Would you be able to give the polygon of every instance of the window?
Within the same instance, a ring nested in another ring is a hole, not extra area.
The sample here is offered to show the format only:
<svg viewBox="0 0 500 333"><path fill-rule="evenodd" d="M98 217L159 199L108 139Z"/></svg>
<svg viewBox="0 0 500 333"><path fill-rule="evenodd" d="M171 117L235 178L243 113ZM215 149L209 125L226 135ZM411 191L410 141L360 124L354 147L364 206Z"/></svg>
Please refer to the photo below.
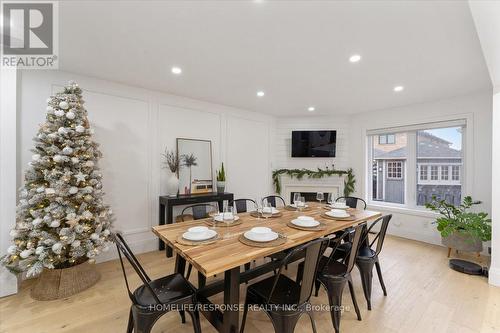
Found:
<svg viewBox="0 0 500 333"><path fill-rule="evenodd" d="M415 208L423 206L435 196L455 205L459 205L462 198L464 171L464 160L462 148L465 130L465 120L453 121L423 125L407 126L403 128L391 129L385 133L381 130L367 131L371 150L368 148L370 164L367 170L367 174L370 179L368 192L371 200L383 203L397 204Z"/></svg>
<svg viewBox="0 0 500 333"><path fill-rule="evenodd" d="M442 165L441 168L441 180L446 181L448 180L449 176L449 166L445 165Z"/></svg>
<svg viewBox="0 0 500 333"><path fill-rule="evenodd" d="M426 165L420 165L420 171L419 176L420 174L420 180L427 180L428 178L428 166Z"/></svg>
<svg viewBox="0 0 500 333"><path fill-rule="evenodd" d="M431 175L430 179L433 180L438 180L438 166L436 165L432 165L430 171L431 171Z"/></svg>
<svg viewBox="0 0 500 333"><path fill-rule="evenodd" d="M459 181L460 179L460 167L457 165L453 165L452 168L452 180L455 181Z"/></svg>
<svg viewBox="0 0 500 333"><path fill-rule="evenodd" d="M389 145L388 142L396 142L395 138L396 134L384 134L373 136L372 143L372 150L371 187L372 200L381 201L391 203L404 204L405 198L405 173L407 150L406 141L406 134L402 133L398 133L398 143Z"/></svg>
<svg viewBox="0 0 500 333"><path fill-rule="evenodd" d="M379 135L379 144L383 145L384 144L395 144L395 134L385 134L383 135Z"/></svg>
<svg viewBox="0 0 500 333"><path fill-rule="evenodd" d="M400 161L396 161L392 162L387 162L387 178L390 179L401 179L402 177L402 162Z"/></svg>

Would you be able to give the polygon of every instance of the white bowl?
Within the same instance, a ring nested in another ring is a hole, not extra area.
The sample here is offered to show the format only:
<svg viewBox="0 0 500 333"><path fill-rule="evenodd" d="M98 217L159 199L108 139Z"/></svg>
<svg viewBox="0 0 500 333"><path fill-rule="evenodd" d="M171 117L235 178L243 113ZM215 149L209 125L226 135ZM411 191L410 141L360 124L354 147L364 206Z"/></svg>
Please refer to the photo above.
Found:
<svg viewBox="0 0 500 333"><path fill-rule="evenodd" d="M214 219L215 221L220 222L225 222L225 220L223 218L223 214L221 214L214 217ZM232 215L231 213L232 218L231 221L235 221L239 220L239 216L232 216Z"/></svg>
<svg viewBox="0 0 500 333"><path fill-rule="evenodd" d="M274 207L264 207L262 210L263 213L266 213L271 212L273 214L278 214L279 212L279 210Z"/></svg>
<svg viewBox="0 0 500 333"><path fill-rule="evenodd" d="M269 229L270 231L265 233L263 232L254 232L253 229L258 229L260 228L254 228L251 230L244 233L244 237L250 240L258 242L269 242L277 239L280 236L275 232L273 231L268 228L261 228L264 229Z"/></svg>
<svg viewBox="0 0 500 333"><path fill-rule="evenodd" d="M304 221L314 221L314 218L309 216L300 216L296 218L299 220Z"/></svg>
<svg viewBox="0 0 500 333"><path fill-rule="evenodd" d="M204 226L196 226L188 229L188 232L192 234L203 234L207 232L209 230L208 227Z"/></svg>
<svg viewBox="0 0 500 333"><path fill-rule="evenodd" d="M196 232L192 232L188 231L183 234L182 237L187 240L194 241L201 241L210 239L216 236L217 232L213 230L207 229L207 231L203 233Z"/></svg>
<svg viewBox="0 0 500 333"><path fill-rule="evenodd" d="M308 208L308 205L307 204L303 204L302 206L302 204L297 207L298 206L294 204L294 203L289 205L291 206L289 207L298 208Z"/></svg>
<svg viewBox="0 0 500 333"><path fill-rule="evenodd" d="M321 224L317 221L311 218L311 220L307 219L302 219L298 218L291 221L292 224L302 227L315 227Z"/></svg>
<svg viewBox="0 0 500 333"><path fill-rule="evenodd" d="M333 209L327 212L326 211L326 215L337 218L346 218L350 216L345 210L337 209Z"/></svg>
<svg viewBox="0 0 500 333"><path fill-rule="evenodd" d="M340 202L335 202L331 204L330 203L330 207L334 208L335 209L347 209L350 207L345 204L346 203Z"/></svg>
<svg viewBox="0 0 500 333"><path fill-rule="evenodd" d="M268 234L272 232L272 229L267 227L255 227L250 230L252 233L259 234Z"/></svg>

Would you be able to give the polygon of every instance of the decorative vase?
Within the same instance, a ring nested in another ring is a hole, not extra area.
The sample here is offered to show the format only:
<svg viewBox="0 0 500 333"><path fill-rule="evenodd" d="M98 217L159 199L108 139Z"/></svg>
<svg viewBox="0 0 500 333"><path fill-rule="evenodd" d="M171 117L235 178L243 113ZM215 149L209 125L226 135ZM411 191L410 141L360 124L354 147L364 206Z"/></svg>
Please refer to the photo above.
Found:
<svg viewBox="0 0 500 333"><path fill-rule="evenodd" d="M179 179L178 179L176 174L175 173L171 173L171 174L167 180L167 194L170 196L177 196L179 188Z"/></svg>
<svg viewBox="0 0 500 333"><path fill-rule="evenodd" d="M217 181L217 192L219 193L223 193L225 190L225 181Z"/></svg>
<svg viewBox="0 0 500 333"><path fill-rule="evenodd" d="M468 234L457 232L455 232L447 237L442 238L442 244L449 248L455 249L464 252L482 252L483 248L483 244L482 240L474 237Z"/></svg>
<svg viewBox="0 0 500 333"><path fill-rule="evenodd" d="M38 300L52 300L65 298L78 293L89 288L98 282L100 275L95 268L95 264L91 264L87 261L85 262L68 268L60 269L44 269L39 277L37 282L31 291L31 298Z"/></svg>

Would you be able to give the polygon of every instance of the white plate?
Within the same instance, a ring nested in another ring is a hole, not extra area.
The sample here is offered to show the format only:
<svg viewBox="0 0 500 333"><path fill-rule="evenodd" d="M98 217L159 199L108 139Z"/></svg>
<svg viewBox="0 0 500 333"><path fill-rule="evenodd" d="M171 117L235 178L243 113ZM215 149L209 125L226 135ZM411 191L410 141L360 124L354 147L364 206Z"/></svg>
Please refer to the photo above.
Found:
<svg viewBox="0 0 500 333"><path fill-rule="evenodd" d="M307 220L295 219L290 222L293 224L302 227L315 227L319 225L321 223L315 220Z"/></svg>
<svg viewBox="0 0 500 333"><path fill-rule="evenodd" d="M226 222L223 219L222 213L221 215L218 215L214 217L214 220L218 222ZM233 222L239 220L239 216L235 216L233 220L230 221Z"/></svg>
<svg viewBox="0 0 500 333"><path fill-rule="evenodd" d="M250 240L258 242L269 242L277 239L279 236L276 232L272 231L269 233L255 233L251 231L248 231L244 233L244 237Z"/></svg>
<svg viewBox="0 0 500 333"><path fill-rule="evenodd" d="M336 212L329 211L325 213L327 215L334 218L346 218L350 217L350 215L344 211L343 211L345 214L336 213Z"/></svg>
<svg viewBox="0 0 500 333"><path fill-rule="evenodd" d="M194 241L202 241L210 239L216 236L217 234L217 232L209 229L206 233L197 233L187 232L183 233L182 237L187 240Z"/></svg>

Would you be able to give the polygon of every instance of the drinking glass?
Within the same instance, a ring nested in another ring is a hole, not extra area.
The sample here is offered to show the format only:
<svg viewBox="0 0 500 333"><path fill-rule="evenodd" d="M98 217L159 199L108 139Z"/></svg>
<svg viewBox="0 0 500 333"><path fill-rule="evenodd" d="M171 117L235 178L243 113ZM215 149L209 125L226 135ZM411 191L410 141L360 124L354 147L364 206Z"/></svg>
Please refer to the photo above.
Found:
<svg viewBox="0 0 500 333"><path fill-rule="evenodd" d="M321 206L321 203L324 199L324 193L322 192L317 192L316 200L317 199L319 202Z"/></svg>
<svg viewBox="0 0 500 333"><path fill-rule="evenodd" d="M272 205L266 201L263 206L262 212L262 216L266 219L266 222L269 217L272 217Z"/></svg>
<svg viewBox="0 0 500 333"><path fill-rule="evenodd" d="M300 196L299 198L299 202L298 207L297 206L299 213L304 207L305 209L305 202L306 204L305 198L304 196Z"/></svg>
<svg viewBox="0 0 500 333"><path fill-rule="evenodd" d="M298 206L300 202L300 193L296 192L295 194L294 192L293 202L295 206L295 208L298 208Z"/></svg>
<svg viewBox="0 0 500 333"><path fill-rule="evenodd" d="M255 201L255 210L257 214L257 219L259 219L260 220L262 212L262 199L261 197L257 197Z"/></svg>
<svg viewBox="0 0 500 333"><path fill-rule="evenodd" d="M333 195L332 193L328 193L327 198L327 202L330 206L334 201L332 200L334 200Z"/></svg>
<svg viewBox="0 0 500 333"><path fill-rule="evenodd" d="M223 217L223 221L229 226L234 220L234 212L236 211L234 207L235 206L228 206L224 207Z"/></svg>

